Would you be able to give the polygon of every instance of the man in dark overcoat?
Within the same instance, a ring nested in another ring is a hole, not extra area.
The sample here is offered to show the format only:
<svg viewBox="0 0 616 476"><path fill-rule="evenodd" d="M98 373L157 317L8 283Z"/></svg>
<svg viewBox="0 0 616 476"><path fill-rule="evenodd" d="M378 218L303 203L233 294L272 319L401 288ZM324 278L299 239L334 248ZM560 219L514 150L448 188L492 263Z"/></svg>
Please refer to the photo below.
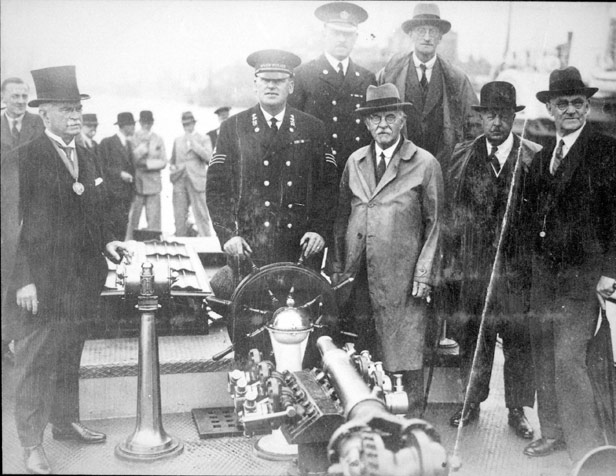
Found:
<svg viewBox="0 0 616 476"><path fill-rule="evenodd" d="M289 98L290 105L322 120L326 128L329 143L333 150L340 175L350 154L360 147L370 143L371 137L355 110L364 103L367 86L376 84L375 74L351 60L350 55L358 36L358 24L365 21L368 16L367 12L359 6L348 2L331 2L318 7L315 12L316 17L324 23L323 38L325 50L321 56L297 68L295 72L295 87L293 93Z"/></svg>
<svg viewBox="0 0 616 476"><path fill-rule="evenodd" d="M219 122L219 127L210 131L206 133L211 142L212 150L215 147L217 140L220 128L220 124L229 117L231 108L230 106L222 106L213 111L216 115Z"/></svg>
<svg viewBox="0 0 616 476"><path fill-rule="evenodd" d="M74 142L81 129L81 100L90 97L79 93L76 82L74 66L59 66L32 71L38 98L30 102L29 106L38 107L46 127L45 134L20 149L20 208L23 218L15 268L13 293L9 295L21 310L12 323L11 337L15 339L15 371L16 375L15 416L18 435L24 450L25 466L29 473L48 474L51 469L42 446L43 434L48 422L53 424L52 434L55 439L76 441L82 443L102 443L106 439L104 434L86 428L79 420L79 368L85 337L84 324L94 312L94 304L106 278L107 266L102 252L119 263L121 253L128 252L122 243L115 240L105 225L107 221L102 214L105 197L103 182L96 169L94 158L89 151Z"/></svg>
<svg viewBox="0 0 616 476"><path fill-rule="evenodd" d="M524 406L533 407L535 394L527 316L530 287L530 256L525 242L518 240L520 227L520 208L531 162L541 146L520 137L511 131L516 114L526 106L516 105L516 90L510 83L495 81L482 86L480 106L472 106L481 116L483 132L477 139L459 144L454 152L449 173L447 237L443 247L447 262L454 306L452 310L460 349L462 379L467 390L465 413L460 407L449 421L452 426L470 423L479 417L480 403L487 400L497 335L502 337L504 354L505 403L509 412L508 421L519 437L532 439L533 431L524 413ZM489 305L484 322L484 330L480 335L479 330L493 266L498 253L498 265L493 279ZM503 227L502 222L509 205L503 237L503 241L499 243Z"/></svg>
<svg viewBox="0 0 616 476"><path fill-rule="evenodd" d="M576 67L571 66L551 72L548 90L537 93L537 99L544 103L556 126L556 136L535 159L531 167L532 192L529 196L529 241L534 245L533 254L530 329L536 374L538 413L542 437L529 445L523 452L530 456L543 456L566 447L572 460L578 462L589 450L612 443L606 430L609 423L601 418L596 403L602 395L595 395L587 363L590 344L596 325L600 305L594 292L602 276L612 276L616 266L616 140L593 130L587 119L590 108L589 99L598 89L585 86Z"/></svg>

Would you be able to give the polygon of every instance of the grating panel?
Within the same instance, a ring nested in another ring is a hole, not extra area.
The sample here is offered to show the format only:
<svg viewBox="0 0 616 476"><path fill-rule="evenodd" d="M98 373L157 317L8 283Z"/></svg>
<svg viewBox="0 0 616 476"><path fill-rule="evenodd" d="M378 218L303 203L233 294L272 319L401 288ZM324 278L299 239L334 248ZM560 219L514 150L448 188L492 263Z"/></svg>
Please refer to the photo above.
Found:
<svg viewBox="0 0 616 476"><path fill-rule="evenodd" d="M239 436L243 435L243 431L238 426L237 417L233 407L217 407L213 408L207 408L193 409L192 414L200 439L214 438L226 436Z"/></svg>

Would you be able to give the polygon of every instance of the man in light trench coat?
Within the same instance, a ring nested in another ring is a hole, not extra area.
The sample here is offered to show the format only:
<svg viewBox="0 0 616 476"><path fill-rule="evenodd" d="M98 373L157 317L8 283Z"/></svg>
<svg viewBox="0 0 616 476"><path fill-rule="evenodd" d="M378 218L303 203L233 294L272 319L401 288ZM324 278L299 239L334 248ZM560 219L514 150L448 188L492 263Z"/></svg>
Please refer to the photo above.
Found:
<svg viewBox="0 0 616 476"><path fill-rule="evenodd" d="M402 373L404 386L409 396L409 416L417 416L423 405L423 358L427 305L439 263L439 231L443 198L443 183L441 167L433 155L401 136L400 132L405 125L406 113L412 104L400 100L399 92L393 84L368 87L365 105L357 109L374 140L370 145L360 148L350 156L341 178L339 201L334 230L335 237L332 264L334 284L351 277L355 278L347 306L355 330L359 336L356 346L361 351L365 345L389 373ZM376 333L375 343L370 341Z"/></svg>

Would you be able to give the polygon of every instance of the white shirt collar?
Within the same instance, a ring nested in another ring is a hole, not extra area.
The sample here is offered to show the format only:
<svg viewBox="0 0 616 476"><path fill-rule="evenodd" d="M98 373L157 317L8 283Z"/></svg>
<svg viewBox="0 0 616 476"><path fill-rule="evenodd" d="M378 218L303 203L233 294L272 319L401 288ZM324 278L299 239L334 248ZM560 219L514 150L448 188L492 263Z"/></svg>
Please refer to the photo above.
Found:
<svg viewBox="0 0 616 476"><path fill-rule="evenodd" d="M123 146L127 146L126 145L128 139L127 136L126 136L120 131L118 131L116 135L118 136Z"/></svg>
<svg viewBox="0 0 616 476"><path fill-rule="evenodd" d="M349 63L349 57L344 58L343 60L339 60L334 57L328 53L326 52L325 51L325 56L335 72L338 72L338 64L342 62L344 74L346 75L348 69Z"/></svg>
<svg viewBox="0 0 616 476"><path fill-rule="evenodd" d="M65 143L62 138L58 136L53 133L48 129L45 129L45 134L51 139L56 142L59 146L64 147L69 147L74 149L76 148L75 137L73 137L69 143L70 144L65 144Z"/></svg>
<svg viewBox="0 0 616 476"><path fill-rule="evenodd" d="M510 132L507 138L504 142L497 146L497 150L495 154L502 168L510 154L513 147L513 134ZM486 144L488 153L489 155L492 149L492 144L486 139Z"/></svg>
<svg viewBox="0 0 616 476"><path fill-rule="evenodd" d="M436 54L427 62L424 63L420 60L419 59L416 54L413 54L412 56L414 64L416 69L420 69L420 64L425 64L426 66L427 71L431 70L434 66L437 58Z"/></svg>
<svg viewBox="0 0 616 476"><path fill-rule="evenodd" d="M21 126L22 121L25 115L25 113L15 118L10 117L5 111L5 117L7 118L10 128L12 129L14 121L15 122L16 122L19 130Z"/></svg>
<svg viewBox="0 0 616 476"><path fill-rule="evenodd" d="M396 142L391 146L386 149L382 149L375 141L375 151L376 157L380 160L381 153L384 153L386 166L388 166L391 159L402 138L401 135ZM377 162L378 165L378 159Z"/></svg>
<svg viewBox="0 0 616 476"><path fill-rule="evenodd" d="M556 134L556 146L554 150L554 155L560 141L563 140L564 144L562 151L562 157L565 157L578 138L586 124L585 122L579 129L567 135L563 136Z"/></svg>
<svg viewBox="0 0 616 476"><path fill-rule="evenodd" d="M285 112L286 111L286 107L278 114L274 116L273 116L266 111L264 110L262 106L260 106L263 114L269 127L271 127L271 118L274 117L276 118L278 127L280 130L280 127L283 121Z"/></svg>

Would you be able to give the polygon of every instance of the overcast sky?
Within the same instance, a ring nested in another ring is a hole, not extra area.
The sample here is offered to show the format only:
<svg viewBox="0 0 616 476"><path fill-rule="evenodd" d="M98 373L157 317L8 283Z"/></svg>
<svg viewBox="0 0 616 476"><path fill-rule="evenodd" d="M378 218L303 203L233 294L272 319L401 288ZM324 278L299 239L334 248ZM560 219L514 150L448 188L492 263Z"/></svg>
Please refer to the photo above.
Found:
<svg viewBox="0 0 616 476"><path fill-rule="evenodd" d="M169 77L174 80L200 81L204 72L244 58L254 50L270 47L289 49L298 41L318 41L322 26L312 13L322 2L262 1L148 0L1 0L1 35L2 75L18 75L29 79L29 70L59 64L77 64L80 83L95 87L103 82L117 82L119 78L133 84L143 78ZM614 3L550 2L512 2L511 48L515 50L551 51L556 44L566 42L566 31L574 31L574 46L584 47L583 61L594 61L605 48L608 19L614 11ZM441 17L450 21L458 34L460 58L464 60L471 54L497 63L503 58L509 2L439 2ZM404 20L410 19L416 2L358 2L369 12L369 19L361 25L359 45L383 45Z"/></svg>

